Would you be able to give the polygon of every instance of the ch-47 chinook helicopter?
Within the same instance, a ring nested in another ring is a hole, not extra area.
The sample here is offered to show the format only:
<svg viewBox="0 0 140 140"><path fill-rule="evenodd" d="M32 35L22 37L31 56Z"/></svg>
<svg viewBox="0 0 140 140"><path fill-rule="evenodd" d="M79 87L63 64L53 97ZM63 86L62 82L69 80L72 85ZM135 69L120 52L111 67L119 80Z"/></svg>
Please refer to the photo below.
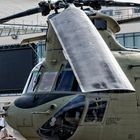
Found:
<svg viewBox="0 0 140 140"><path fill-rule="evenodd" d="M58 1L54 3L40 2L38 8L32 9L22 13L0 19L0 23L3 23L12 19L40 12L44 15L48 15L51 10L55 10L55 13L48 16L48 29L46 37L47 51L46 60L35 67L30 76L24 90L24 94L8 107L6 111L6 117L8 124L20 132L23 136L29 140L39 140L43 138L46 138L50 140L94 140L140 140L140 85L140 52L122 47L114 38L114 34L120 30L118 23L110 17L90 11L85 15L86 11L83 6L91 6L93 9L98 10L103 6L140 6L140 3L126 2L122 2L110 0L93 0L91 1ZM59 8L64 8L60 13ZM81 9L76 7L81 7Z"/></svg>

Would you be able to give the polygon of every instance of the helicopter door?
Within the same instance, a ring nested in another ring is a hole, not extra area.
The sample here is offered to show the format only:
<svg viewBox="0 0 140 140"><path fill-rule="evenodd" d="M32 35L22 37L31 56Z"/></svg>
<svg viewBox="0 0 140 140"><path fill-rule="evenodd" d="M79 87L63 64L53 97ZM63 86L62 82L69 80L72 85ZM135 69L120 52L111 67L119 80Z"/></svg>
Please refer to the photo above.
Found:
<svg viewBox="0 0 140 140"><path fill-rule="evenodd" d="M133 79L132 78L133 81L131 82L133 82L135 86L136 92L139 91L140 91L140 65L136 64L132 65L129 65L129 70L131 75ZM136 94L137 96L137 104L139 108L140 106L140 94Z"/></svg>
<svg viewBox="0 0 140 140"><path fill-rule="evenodd" d="M80 121L82 116L85 105L85 96L83 95L76 95L73 99L64 106L43 125L39 130L39 134L43 137L45 137L49 139L58 140L66 140L70 138L75 132L78 127Z"/></svg>
<svg viewBox="0 0 140 140"><path fill-rule="evenodd" d="M106 100L99 98L91 98L93 99L88 99L88 102L86 106L86 109L83 116L82 120L74 136L70 138L70 140L77 139L84 140L88 138L86 137L92 138L96 140L99 140L100 136L100 133L102 128L103 120L105 113L107 105L107 100Z"/></svg>

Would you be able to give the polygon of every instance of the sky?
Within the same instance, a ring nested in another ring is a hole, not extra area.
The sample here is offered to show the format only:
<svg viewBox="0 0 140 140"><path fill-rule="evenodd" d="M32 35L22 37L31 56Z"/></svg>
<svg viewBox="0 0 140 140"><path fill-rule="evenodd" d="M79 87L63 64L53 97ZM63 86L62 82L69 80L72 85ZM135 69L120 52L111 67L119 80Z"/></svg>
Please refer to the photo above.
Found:
<svg viewBox="0 0 140 140"><path fill-rule="evenodd" d="M6 16L8 16L12 14L14 14L18 12L23 12L21 11L26 10L28 9L37 7L39 2L41 1L39 0L0 0L0 18L2 18ZM37 25L35 24L45 25L46 23L46 19L47 19L46 17L42 17L42 15L40 14L34 14L36 15L28 16L23 18L15 19L7 23L13 23L26 24Z"/></svg>

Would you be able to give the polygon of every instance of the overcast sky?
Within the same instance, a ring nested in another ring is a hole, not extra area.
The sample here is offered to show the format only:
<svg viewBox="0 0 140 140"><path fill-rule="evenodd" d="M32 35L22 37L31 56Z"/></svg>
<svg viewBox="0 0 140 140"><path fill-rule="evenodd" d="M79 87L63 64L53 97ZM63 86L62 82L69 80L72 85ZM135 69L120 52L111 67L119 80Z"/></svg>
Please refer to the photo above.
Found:
<svg viewBox="0 0 140 140"><path fill-rule="evenodd" d="M38 2L41 0L0 0L0 18L2 18L6 16L8 16L12 14L14 14L18 12L22 12L23 10L27 10L27 9L36 7L38 6ZM27 24L35 24L33 25L40 24L46 24L46 17L42 17L41 14L34 14L36 15L25 17L27 18L21 18L10 21L10 23L19 23L24 24L22 23Z"/></svg>

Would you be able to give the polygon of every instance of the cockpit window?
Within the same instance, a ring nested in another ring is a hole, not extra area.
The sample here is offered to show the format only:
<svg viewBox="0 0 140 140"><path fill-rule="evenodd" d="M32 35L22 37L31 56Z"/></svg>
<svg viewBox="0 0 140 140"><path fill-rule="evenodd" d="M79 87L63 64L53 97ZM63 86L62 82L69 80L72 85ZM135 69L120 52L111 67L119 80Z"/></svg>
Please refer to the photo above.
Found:
<svg viewBox="0 0 140 140"><path fill-rule="evenodd" d="M30 79L29 84L27 88L27 91L25 92L29 93L34 91L38 81L41 74L39 71L33 71L33 72Z"/></svg>
<svg viewBox="0 0 140 140"><path fill-rule="evenodd" d="M55 117L56 117L72 109L76 109L78 107L84 106L85 100L85 96L84 95L80 95L78 96L71 101L58 111L55 115Z"/></svg>
<svg viewBox="0 0 140 140"><path fill-rule="evenodd" d="M101 122L103 118L105 111L107 103L107 101L90 101L89 104L87 113L85 118L85 122Z"/></svg>
<svg viewBox="0 0 140 140"><path fill-rule="evenodd" d="M77 81L71 68L68 62L67 65L63 68L59 74L57 82L55 89L57 91L81 91Z"/></svg>
<svg viewBox="0 0 140 140"><path fill-rule="evenodd" d="M47 92L51 91L53 86L58 72L47 72L43 74L42 78L37 91L40 92L46 92L49 91Z"/></svg>
<svg viewBox="0 0 140 140"><path fill-rule="evenodd" d="M85 103L85 96L81 95L78 96L73 99L73 100L68 103L63 107L52 117L39 129L39 134L40 134L48 138L48 139L52 139L65 140L72 136L76 130L78 126L80 120L84 109Z"/></svg>

